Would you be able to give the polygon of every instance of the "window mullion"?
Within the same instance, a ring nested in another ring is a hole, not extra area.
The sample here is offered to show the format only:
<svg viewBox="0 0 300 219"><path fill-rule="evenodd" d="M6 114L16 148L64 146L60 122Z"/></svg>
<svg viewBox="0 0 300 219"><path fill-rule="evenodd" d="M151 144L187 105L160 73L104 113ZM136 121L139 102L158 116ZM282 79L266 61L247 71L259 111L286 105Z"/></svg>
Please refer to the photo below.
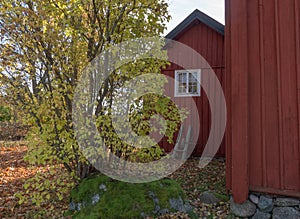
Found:
<svg viewBox="0 0 300 219"><path fill-rule="evenodd" d="M187 73L186 80L186 92L188 95L189 91L188 93L189 85L189 74L187 71L186 75Z"/></svg>

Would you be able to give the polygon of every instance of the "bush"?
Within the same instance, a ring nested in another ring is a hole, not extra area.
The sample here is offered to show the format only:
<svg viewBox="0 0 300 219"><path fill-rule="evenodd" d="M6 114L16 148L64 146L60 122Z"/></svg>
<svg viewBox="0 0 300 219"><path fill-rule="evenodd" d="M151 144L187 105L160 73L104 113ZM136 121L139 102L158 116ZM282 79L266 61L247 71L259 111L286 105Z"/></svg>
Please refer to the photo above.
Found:
<svg viewBox="0 0 300 219"><path fill-rule="evenodd" d="M10 109L8 107L0 106L0 122L9 121L10 121L11 117Z"/></svg>

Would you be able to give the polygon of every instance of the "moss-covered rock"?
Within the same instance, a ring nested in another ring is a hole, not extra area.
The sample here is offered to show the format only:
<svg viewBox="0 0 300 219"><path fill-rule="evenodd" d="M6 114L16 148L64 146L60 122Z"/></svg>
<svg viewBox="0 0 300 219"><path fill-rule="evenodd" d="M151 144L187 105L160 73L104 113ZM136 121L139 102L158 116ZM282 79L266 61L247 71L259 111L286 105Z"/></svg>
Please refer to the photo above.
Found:
<svg viewBox="0 0 300 219"><path fill-rule="evenodd" d="M164 179L150 183L136 184L122 182L113 180L106 176L102 175L95 175L85 179L75 188L71 192L70 212L73 216L73 218L87 218L120 219L143 218L147 216L151 216L153 217L168 213L180 211L190 213L192 213L192 209L188 202L184 193L178 183L170 179Z"/></svg>

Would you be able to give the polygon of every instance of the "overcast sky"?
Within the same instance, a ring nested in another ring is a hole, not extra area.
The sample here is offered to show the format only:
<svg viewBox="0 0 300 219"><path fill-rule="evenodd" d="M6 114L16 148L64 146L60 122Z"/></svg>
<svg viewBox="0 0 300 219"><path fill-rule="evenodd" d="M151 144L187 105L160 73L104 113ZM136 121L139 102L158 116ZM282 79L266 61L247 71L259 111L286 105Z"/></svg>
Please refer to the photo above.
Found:
<svg viewBox="0 0 300 219"><path fill-rule="evenodd" d="M168 33L173 29L183 20L196 9L198 9L216 20L223 24L225 23L225 18L224 0L167 0L169 3L169 11L172 17L171 21L168 23L167 28L168 28L165 32L166 35Z"/></svg>

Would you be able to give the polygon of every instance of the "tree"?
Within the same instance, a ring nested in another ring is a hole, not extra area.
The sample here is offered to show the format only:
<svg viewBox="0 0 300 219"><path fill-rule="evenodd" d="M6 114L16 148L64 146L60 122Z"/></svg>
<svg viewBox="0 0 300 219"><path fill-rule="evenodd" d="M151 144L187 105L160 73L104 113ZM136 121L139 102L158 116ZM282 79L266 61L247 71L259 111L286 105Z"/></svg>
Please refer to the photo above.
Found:
<svg viewBox="0 0 300 219"><path fill-rule="evenodd" d="M42 164L49 163L62 164L73 177L85 178L89 173L91 166L81 154L74 136L72 117L72 103L74 91L81 73L85 66L101 53L111 46L133 38L144 37L162 34L165 28L165 24L170 18L165 0L72 0L65 1L46 0L0 0L0 82L7 96L13 104L26 113L23 119L25 123L32 127L29 135L30 147L28 158L33 163ZM151 69L159 70L167 62L152 60L147 63L142 62L130 63L134 70L127 70L127 75L119 76L117 70L104 84L99 94L95 115L100 118L99 123L106 121L103 119L111 109L103 103L117 93L111 90L116 89L125 81L136 75L132 73L143 69L145 73ZM108 123L107 131L112 126ZM58 199L62 199L61 193Z"/></svg>

